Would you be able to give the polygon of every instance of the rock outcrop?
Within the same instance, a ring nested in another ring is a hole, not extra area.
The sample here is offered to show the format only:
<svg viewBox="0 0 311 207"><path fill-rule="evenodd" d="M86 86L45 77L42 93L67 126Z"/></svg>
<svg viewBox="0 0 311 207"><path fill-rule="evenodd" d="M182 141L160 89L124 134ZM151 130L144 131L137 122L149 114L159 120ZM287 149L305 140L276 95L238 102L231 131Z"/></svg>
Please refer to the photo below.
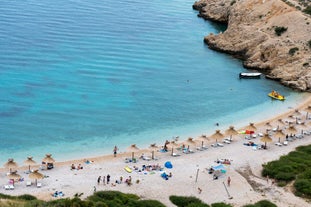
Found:
<svg viewBox="0 0 311 207"><path fill-rule="evenodd" d="M226 22L228 26L227 30L219 34L210 34L204 38L205 43L212 49L231 54L243 60L243 65L247 68L256 69L266 74L266 77L277 80L289 87L302 91L311 91L311 17L289 6L280 0L200 0L193 5L193 8L199 11L199 16L205 19L221 22ZM286 30L281 32L277 35L276 29Z"/></svg>

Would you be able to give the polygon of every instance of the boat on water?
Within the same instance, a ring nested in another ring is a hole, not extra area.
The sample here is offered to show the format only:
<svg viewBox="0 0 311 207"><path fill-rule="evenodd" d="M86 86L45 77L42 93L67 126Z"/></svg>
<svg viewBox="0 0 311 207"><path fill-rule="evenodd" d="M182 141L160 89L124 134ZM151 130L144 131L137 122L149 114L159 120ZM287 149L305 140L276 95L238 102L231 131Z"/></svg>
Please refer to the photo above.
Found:
<svg viewBox="0 0 311 207"><path fill-rule="evenodd" d="M274 99L281 100L279 101L284 101L285 100L285 96L282 95L275 91L272 91L272 92L268 94L268 96Z"/></svg>
<svg viewBox="0 0 311 207"><path fill-rule="evenodd" d="M248 79L246 78L251 79L257 79L261 78L261 74L263 73L253 72L241 72L243 73L239 73L239 77L240 79L243 78Z"/></svg>

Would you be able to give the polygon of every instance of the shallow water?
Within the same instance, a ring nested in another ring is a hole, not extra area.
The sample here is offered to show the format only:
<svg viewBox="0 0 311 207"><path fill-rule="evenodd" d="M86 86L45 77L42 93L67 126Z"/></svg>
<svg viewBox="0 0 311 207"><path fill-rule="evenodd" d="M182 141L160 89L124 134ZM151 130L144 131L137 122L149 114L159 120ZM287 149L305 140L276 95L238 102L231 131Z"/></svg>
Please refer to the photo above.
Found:
<svg viewBox="0 0 311 207"><path fill-rule="evenodd" d="M47 153L52 153L58 161L72 158L112 153L113 146L118 145L122 152L132 143L137 143L139 147L145 147L152 143L156 142L160 145L167 139L180 134L182 138L214 131L216 121L223 126L245 124L250 120L257 120L279 113L296 104L301 100L302 96L270 80L238 80L238 73L244 71L240 61L229 56L209 50L203 43L203 37L211 32L218 33L222 27L197 17L197 12L192 9L193 1L187 0L157 1L132 1L122 0L117 3L113 1L62 1L58 0L47 3L30 0L22 2L11 1L1 2L0 13L0 78L0 148L1 154L0 161L6 161L10 156L21 162L30 154L38 161ZM277 90L287 97L286 102L272 101L266 96L272 89Z"/></svg>

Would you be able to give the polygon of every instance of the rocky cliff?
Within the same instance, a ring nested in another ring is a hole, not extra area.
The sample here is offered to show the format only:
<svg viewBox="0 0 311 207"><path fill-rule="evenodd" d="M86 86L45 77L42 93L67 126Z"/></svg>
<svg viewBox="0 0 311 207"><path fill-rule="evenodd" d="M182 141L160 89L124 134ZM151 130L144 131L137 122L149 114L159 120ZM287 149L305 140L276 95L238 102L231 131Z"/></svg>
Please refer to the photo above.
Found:
<svg viewBox="0 0 311 207"><path fill-rule="evenodd" d="M243 63L246 68L253 68L265 73L267 78L278 80L283 84L292 88L302 91L311 91L311 17L289 6L280 0L200 0L193 5L193 8L199 11L198 16L210 20L227 23L228 27L225 32L218 34L210 34L203 39L207 45L213 49L231 54L243 60Z"/></svg>

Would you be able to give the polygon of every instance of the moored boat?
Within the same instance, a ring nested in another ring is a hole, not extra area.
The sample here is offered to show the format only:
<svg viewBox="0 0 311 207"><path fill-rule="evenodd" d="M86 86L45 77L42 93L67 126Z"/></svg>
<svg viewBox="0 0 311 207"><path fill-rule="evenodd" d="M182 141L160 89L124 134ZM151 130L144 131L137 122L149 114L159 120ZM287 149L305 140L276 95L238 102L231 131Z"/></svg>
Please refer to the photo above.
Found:
<svg viewBox="0 0 311 207"><path fill-rule="evenodd" d="M272 91L272 92L268 94L268 96L274 99L281 100L279 101L284 101L285 100L285 96L282 95L275 91Z"/></svg>
<svg viewBox="0 0 311 207"><path fill-rule="evenodd" d="M261 78L261 73L255 72L241 72L243 73L239 73L239 77L240 79L242 78L257 79Z"/></svg>

